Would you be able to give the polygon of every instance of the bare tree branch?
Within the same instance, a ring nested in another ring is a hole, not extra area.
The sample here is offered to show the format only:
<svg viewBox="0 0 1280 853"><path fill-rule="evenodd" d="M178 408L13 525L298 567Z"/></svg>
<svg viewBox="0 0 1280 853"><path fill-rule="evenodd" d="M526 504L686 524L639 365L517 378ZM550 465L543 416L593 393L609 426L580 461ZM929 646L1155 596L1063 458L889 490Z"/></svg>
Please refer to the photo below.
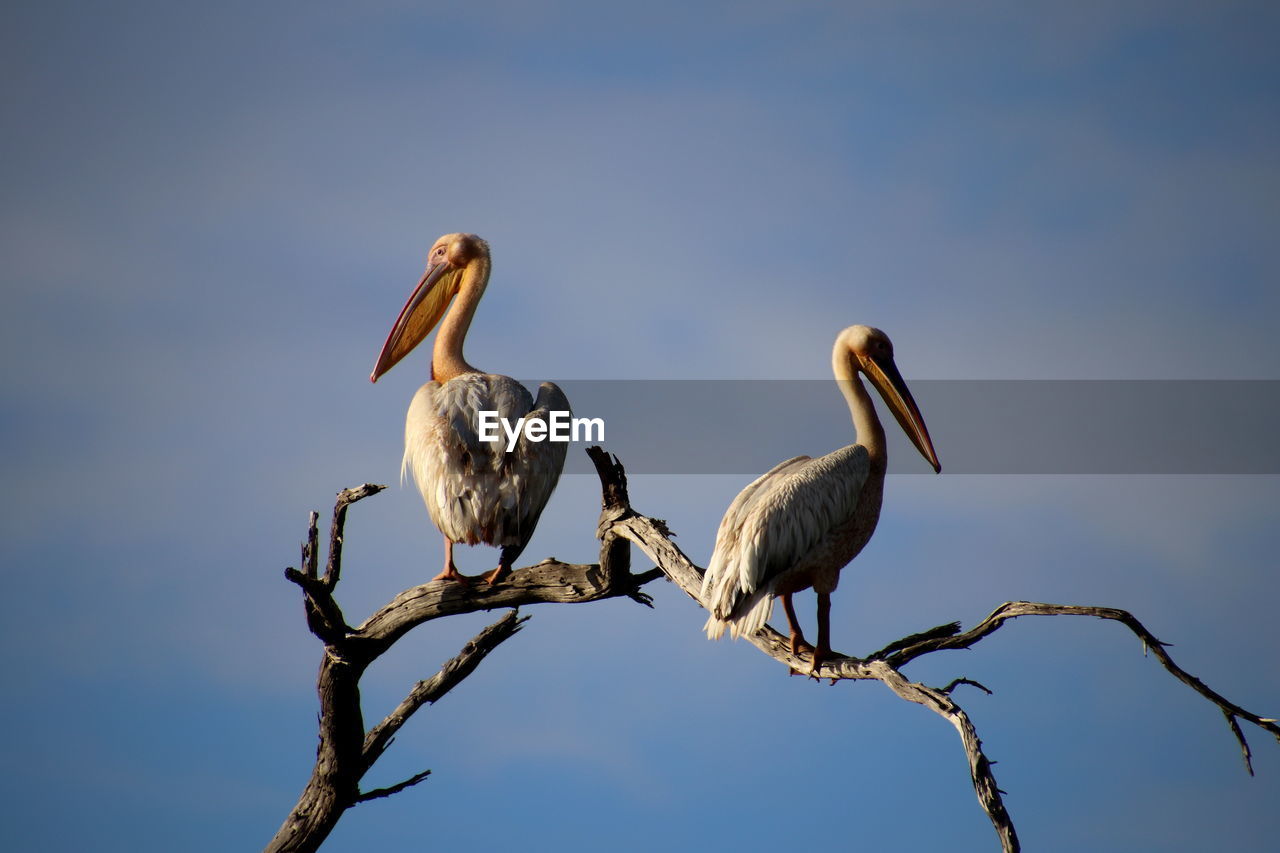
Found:
<svg viewBox="0 0 1280 853"><path fill-rule="evenodd" d="M318 563L318 513L313 511L309 513L309 521L307 537L302 546L302 558L301 562L306 577L310 579L318 579L317 567Z"/></svg>
<svg viewBox="0 0 1280 853"><path fill-rule="evenodd" d="M551 558L535 565L515 570L496 585L431 582L401 592L352 632L351 640L377 650L387 647L408 631L424 622L443 617L478 611L543 603L581 603L625 595L630 597L639 587L640 578L627 575L623 577L611 576L602 564L567 564Z"/></svg>
<svg viewBox="0 0 1280 853"><path fill-rule="evenodd" d="M1002 604L971 630L951 636L926 639L904 648L889 656L888 661L892 666L901 666L917 657L942 649L967 648L997 630L1009 620L1022 616L1088 616L1120 622L1132 631L1168 672L1218 707L1224 715L1241 748L1247 772L1252 776L1251 752L1237 720L1242 719L1270 733L1280 742L1280 726L1275 719L1261 717L1233 703L1178 666L1166 651L1168 644L1158 640L1132 613L1115 608L1014 601Z"/></svg>
<svg viewBox="0 0 1280 853"><path fill-rule="evenodd" d="M1120 622L1136 634L1167 671L1221 709L1241 747L1247 771L1252 774L1249 746L1237 721L1243 719L1269 732L1280 742L1280 727L1274 719L1260 717L1227 700L1173 662L1162 643L1130 613L1120 609L1016 601L1004 603L972 629L961 633L959 623L950 623L895 641L864 659L838 654L823 663L814 676L832 680L879 680L905 700L928 707L951 722L959 732L969 763L972 781L979 801L995 828L1005 851L1020 850L1012 820L1005 808L980 739L966 713L950 696L956 685L969 684L990 693L987 687L961 677L941 689L909 681L899 668L924 655L945 649L969 648L1010 620L1022 616L1086 615ZM614 524L615 531L635 543L668 577L699 604L703 570L692 563L672 541L665 522L631 513ZM793 671L810 668L812 658L791 653L789 639L767 625L746 640Z"/></svg>
<svg viewBox="0 0 1280 853"><path fill-rule="evenodd" d="M379 758L403 724L424 704L436 702L474 671L487 654L503 642L516 634L529 617L519 618L517 611L511 610L498 621L490 625L474 638L454 657L444 664L437 674L428 679L418 682L403 701L379 723L371 728L365 737L363 755L366 765L371 766Z"/></svg>
<svg viewBox="0 0 1280 853"><path fill-rule="evenodd" d="M419 783L431 775L432 771L428 769L392 786L374 789L361 794L355 802L360 803L375 799L388 797Z"/></svg>
<svg viewBox="0 0 1280 853"><path fill-rule="evenodd" d="M959 685L966 685L974 687L989 695L994 695L993 691L976 681L963 677L959 677L954 679L944 687L939 690L949 696Z"/></svg>
<svg viewBox="0 0 1280 853"><path fill-rule="evenodd" d="M366 483L358 487L345 489L338 494L334 509L331 530L329 554L324 581L326 587L332 589L338 582L340 575L343 534L347 509L349 505L384 490L386 486Z"/></svg>
<svg viewBox="0 0 1280 853"><path fill-rule="evenodd" d="M325 645L317 685L320 701L319 745L312 776L293 809L265 850L269 853L317 850L347 808L357 803L391 795L424 780L430 770L393 786L361 793L359 782L390 744L396 731L423 705L437 700L473 672L488 653L519 631L528 617L519 618L513 610L474 638L433 677L418 683L394 711L366 732L361 707L359 681L368 665L416 625L443 616L544 602L579 603L624 596L651 606L651 600L639 587L661 576L656 570L637 576L630 575L630 544L612 532L606 520L625 512L625 476L619 466L598 466L602 487L600 563L571 565L552 559L514 571L500 583L467 585L437 580L402 592L355 629L348 625L333 594L341 572L341 555L347 506L383 489L371 483L339 493L334 510L325 576L318 575L318 515L312 511L302 554L302 571L288 567L284 576L302 589L308 627Z"/></svg>
<svg viewBox="0 0 1280 853"><path fill-rule="evenodd" d="M351 631L332 595L332 584L327 579L331 576L328 572L325 578L318 577L318 513L312 511L309 515L308 533L302 547L302 572L290 567L285 570L285 577L303 589L305 612L309 628L318 637L326 642L337 641Z"/></svg>
<svg viewBox="0 0 1280 853"><path fill-rule="evenodd" d="M987 814L1000 839L1002 850L1014 853L1021 848L1011 817L1006 810L989 761L982 748L982 743L968 715L944 690L909 681L901 672L881 660L870 660L865 663L867 673L861 677L874 678L882 682L901 698L928 708L948 720L958 731L965 751L975 792L983 809Z"/></svg>
<svg viewBox="0 0 1280 853"><path fill-rule="evenodd" d="M302 552L302 570L286 569L286 577L302 589L309 629L326 644L318 681L320 700L320 742L312 778L267 851L315 851L346 808L358 803L395 794L428 778L429 769L393 786L360 792L359 783L408 719L427 703L436 701L473 672L488 653L518 632L525 621L513 609L474 638L435 675L416 684L394 710L366 732L360 707L359 680L367 666L405 633L426 621L456 614L536 603L578 603L625 596L652 607L652 600L640 588L663 574L699 603L703 572L674 544L665 522L637 514L630 506L622 463L597 447L589 452L601 481L603 503L596 535L601 539L599 564L570 564L551 559L514 571L502 582L493 586L432 582L403 591L356 628L348 626L332 593L339 579L346 507L383 487L367 485L340 493L334 511L329 558L323 578L318 575L318 516L312 512ZM1129 628L1167 671L1220 708L1241 748L1247 770L1252 774L1249 745L1238 721L1244 720L1280 738L1280 725L1234 704L1173 663L1163 643L1126 610L1015 601L1004 603L967 632L954 622L896 640L864 658L835 654L813 674L829 680L877 680L905 700L931 709L955 726L966 754L976 796L997 832L1003 851L1020 850L1017 835L973 723L951 694L963 683L991 693L989 688L962 676L939 688L911 681L900 669L923 655L948 649L969 648L1019 616L1092 616L1119 622ZM746 639L793 671L811 668L812 658L791 653L788 638L767 626ZM630 573L630 543L637 545L658 567L639 574Z"/></svg>

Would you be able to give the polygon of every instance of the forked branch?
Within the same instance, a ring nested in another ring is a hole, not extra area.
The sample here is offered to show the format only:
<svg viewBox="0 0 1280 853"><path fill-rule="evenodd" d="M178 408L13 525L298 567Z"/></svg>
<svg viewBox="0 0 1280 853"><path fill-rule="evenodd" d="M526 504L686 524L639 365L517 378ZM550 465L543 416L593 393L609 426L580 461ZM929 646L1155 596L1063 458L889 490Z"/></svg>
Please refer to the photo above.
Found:
<svg viewBox="0 0 1280 853"><path fill-rule="evenodd" d="M378 724L370 728L365 738L362 756L366 766L372 766L390 744L394 735L414 713L426 704L435 702L474 671L488 653L519 631L529 617L518 617L516 610L511 610L499 621L487 627L464 647L460 653L445 664L437 674L428 679L418 682L402 702Z"/></svg>
<svg viewBox="0 0 1280 853"><path fill-rule="evenodd" d="M323 577L319 573L317 514L311 514L300 570L289 568L285 575L303 591L308 627L326 644L318 681L321 708L320 743L311 781L266 851L315 851L346 809L358 803L395 794L428 778L429 769L394 785L361 792L359 783L410 717L428 703L435 702L474 671L488 653L518 632L528 617L519 617L514 608L475 637L433 677L418 682L394 710L366 731L360 706L359 679L368 665L411 629L426 621L455 614L538 603L575 603L625 596L651 606L642 586L665 574L699 604L703 572L675 545L664 522L635 513L628 500L625 471L616 458L595 447L588 449L602 484L602 508L596 535L601 539L599 564L568 564L552 559L517 570L495 586L432 582L405 590L354 629L348 625L333 595L341 570L342 535L347 506L382 489L368 484L340 493L333 513L329 556ZM1003 851L1019 851L1019 840L973 723L951 694L962 684L991 692L973 680L958 677L942 688L911 681L900 671L907 663L936 651L971 647L1018 616L1089 616L1121 622L1137 636L1166 670L1221 709L1241 748L1247 771L1253 772L1241 719L1280 739L1280 726L1275 719L1261 717L1226 699L1174 663L1163 644L1127 610L1016 601L1003 604L967 632L954 622L897 640L863 658L835 654L814 675L829 680L878 680L904 700L925 706L949 721L961 736L978 800L997 832ZM767 626L747 639L758 648L792 670L809 670L813 659L792 653L788 638ZM630 543L636 544L658 567L633 576L630 571Z"/></svg>
<svg viewBox="0 0 1280 853"><path fill-rule="evenodd" d="M978 799L997 832L1004 851L1018 851L1020 844L972 721L951 695L956 686L968 683L989 693L986 687L960 677L941 689L910 681L900 671L904 665L924 655L946 649L969 648L1018 616L1091 616L1120 622L1136 634L1167 671L1220 708L1240 745L1248 773L1252 774L1251 752L1238 720L1247 721L1280 739L1280 726L1275 719L1261 717L1226 699L1174 663L1163 644L1133 614L1114 608L1094 607L1016 601L1004 603L974 627L962 633L960 623L950 623L898 640L862 659L838 654L823 663L814 676L830 680L877 680L908 701L925 706L950 721L958 730L969 762L971 777ZM700 604L703 569L693 564L670 539L670 533L664 522L627 511L612 527L615 533L634 542L674 583ZM792 653L788 638L768 626L745 639L792 670L808 671L813 658Z"/></svg>
<svg viewBox="0 0 1280 853"><path fill-rule="evenodd" d="M428 778L429 769L392 786L361 792L360 782L410 717L427 704L435 702L474 671L487 654L519 631L528 617L518 617L514 608L475 637L433 677L418 682L396 708L366 732L358 683L368 665L414 627L442 616L545 602L579 603L621 596L652 606L641 586L662 576L656 569L633 577L629 570L630 544L607 530L608 523L618 515L617 487L622 469L601 468L602 498L600 563L571 565L552 559L514 571L500 583L467 585L438 580L405 590L354 629L347 622L333 594L340 578L345 519L348 506L385 488L369 484L340 492L334 507L328 558L323 576L319 574L318 515L311 512L300 569L288 568L284 575L302 589L308 627L325 645L317 683L320 702L320 741L312 776L299 800L267 848L268 853L317 850L347 808L358 803L393 795Z"/></svg>

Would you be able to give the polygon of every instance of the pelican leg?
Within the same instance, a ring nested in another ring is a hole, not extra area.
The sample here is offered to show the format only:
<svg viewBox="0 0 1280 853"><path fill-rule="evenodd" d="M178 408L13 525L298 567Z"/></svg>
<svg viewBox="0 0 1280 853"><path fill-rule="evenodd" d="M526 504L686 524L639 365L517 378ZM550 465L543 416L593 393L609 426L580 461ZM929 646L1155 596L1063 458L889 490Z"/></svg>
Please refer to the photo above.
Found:
<svg viewBox="0 0 1280 853"><path fill-rule="evenodd" d="M481 579L492 585L497 583L506 577L511 571L510 566L504 564L500 562L498 567L486 573L479 575Z"/></svg>
<svg viewBox="0 0 1280 853"><path fill-rule="evenodd" d="M829 593L817 593L818 604L817 608L818 644L813 653L813 663L810 673L811 677L815 677L822 663L831 656L831 650L829 636L829 619L831 602Z"/></svg>
<svg viewBox="0 0 1280 853"><path fill-rule="evenodd" d="M791 593L783 593L778 596L782 601L784 610L788 623L790 638L790 649L793 655L800 655L804 651L812 648L805 640L794 610ZM789 675L802 674L797 670L789 667Z"/></svg>
<svg viewBox="0 0 1280 853"><path fill-rule="evenodd" d="M811 648L804 638L795 613L793 606L791 593L784 593L779 596L783 604L784 612L787 618L790 636L790 649L793 654L800 654L803 650Z"/></svg>
<svg viewBox="0 0 1280 853"><path fill-rule="evenodd" d="M503 580L512 570L512 565L524 549L524 545L512 545L501 548L498 567L480 576L491 585Z"/></svg>
<svg viewBox="0 0 1280 853"><path fill-rule="evenodd" d="M445 568L436 576L431 579L432 581L439 580L451 580L466 584L470 582L472 579L460 573L455 565L453 557L453 548L454 542L445 536Z"/></svg>

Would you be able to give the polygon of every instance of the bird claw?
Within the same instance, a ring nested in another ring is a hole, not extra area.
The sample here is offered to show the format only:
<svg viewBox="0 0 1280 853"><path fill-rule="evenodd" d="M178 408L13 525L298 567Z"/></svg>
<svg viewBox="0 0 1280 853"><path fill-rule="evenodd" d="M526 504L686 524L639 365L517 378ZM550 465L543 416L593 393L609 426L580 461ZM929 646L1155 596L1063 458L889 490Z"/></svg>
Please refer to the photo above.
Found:
<svg viewBox="0 0 1280 853"><path fill-rule="evenodd" d="M803 658L808 653L812 653L816 650L804 640L803 635L796 631L791 634L789 646L792 655ZM806 674L794 667L788 666L789 676L802 675ZM812 669L808 675L812 676Z"/></svg>
<svg viewBox="0 0 1280 853"><path fill-rule="evenodd" d="M821 678L818 673L823 663L827 661L831 656L830 649L826 650L815 648L813 652L812 664L807 677L820 682Z"/></svg>
<svg viewBox="0 0 1280 853"><path fill-rule="evenodd" d="M500 564L497 568L478 577L492 586L505 578L512 572L509 567Z"/></svg>
<svg viewBox="0 0 1280 853"><path fill-rule="evenodd" d="M448 581L452 580L465 585L470 585L474 579L459 572L456 567L457 566L449 565L437 575L430 580L433 581Z"/></svg>

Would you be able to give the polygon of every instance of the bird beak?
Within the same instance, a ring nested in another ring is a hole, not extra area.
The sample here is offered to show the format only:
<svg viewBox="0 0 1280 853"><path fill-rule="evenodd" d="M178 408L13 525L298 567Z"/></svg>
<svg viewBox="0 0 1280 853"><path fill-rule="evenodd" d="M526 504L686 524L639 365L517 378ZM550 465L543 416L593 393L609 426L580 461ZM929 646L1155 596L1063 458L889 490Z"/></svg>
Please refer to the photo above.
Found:
<svg viewBox="0 0 1280 853"><path fill-rule="evenodd" d="M370 378L373 383L418 345L433 329L444 313L450 300L456 291L456 287L461 270L445 262L427 267L420 281L399 315L384 345Z"/></svg>
<svg viewBox="0 0 1280 853"><path fill-rule="evenodd" d="M898 422L921 454L931 465L936 472L940 472L941 467L922 416L905 382L891 357L865 357L862 361L865 373L878 390Z"/></svg>

